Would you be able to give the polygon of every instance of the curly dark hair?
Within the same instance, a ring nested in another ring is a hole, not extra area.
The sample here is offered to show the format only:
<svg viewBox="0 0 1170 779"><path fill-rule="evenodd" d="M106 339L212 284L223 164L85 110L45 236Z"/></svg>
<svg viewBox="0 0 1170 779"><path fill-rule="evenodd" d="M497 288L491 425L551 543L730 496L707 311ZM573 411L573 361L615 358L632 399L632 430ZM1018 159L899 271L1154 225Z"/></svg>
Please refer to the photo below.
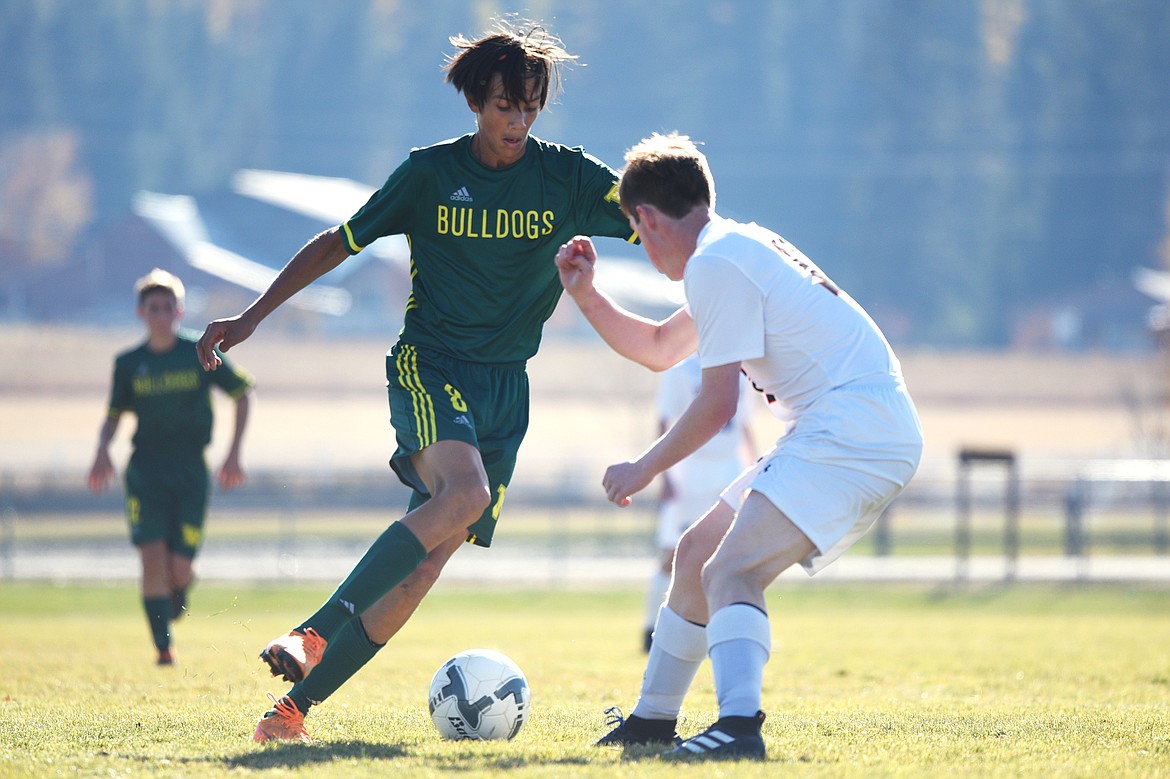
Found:
<svg viewBox="0 0 1170 779"><path fill-rule="evenodd" d="M490 97L489 91L493 75L500 74L505 99L510 103L519 104L527 101L534 92L531 80L536 79L541 109L545 107L551 90L554 96L560 91L561 65L576 61L578 57L567 52L560 40L540 24L514 18L497 20L492 31L475 40L470 40L462 35L453 36L449 39L458 52L449 56L445 66L446 80L481 108Z"/></svg>

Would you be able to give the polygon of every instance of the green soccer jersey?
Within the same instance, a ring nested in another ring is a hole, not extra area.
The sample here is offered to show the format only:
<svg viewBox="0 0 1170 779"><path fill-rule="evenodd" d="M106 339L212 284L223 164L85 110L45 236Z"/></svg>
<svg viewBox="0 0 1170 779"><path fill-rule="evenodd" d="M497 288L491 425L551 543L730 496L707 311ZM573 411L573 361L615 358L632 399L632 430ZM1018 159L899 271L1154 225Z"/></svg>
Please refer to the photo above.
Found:
<svg viewBox="0 0 1170 779"><path fill-rule="evenodd" d="M200 455L210 441L213 421L210 391L212 385L218 386L236 399L252 386L252 378L226 360L218 370L208 372L202 369L196 350L196 337L181 331L174 347L165 353L154 353L144 344L116 356L109 413L133 412L138 419L133 441L134 450L153 455Z"/></svg>
<svg viewBox="0 0 1170 779"><path fill-rule="evenodd" d="M410 245L412 287L400 340L463 360L492 364L521 364L537 352L543 324L551 315L563 290L553 259L559 246L577 234L636 240L619 206L615 171L581 149L552 144L530 136L522 159L505 169L491 169L479 162L471 153L471 134L414 151L360 210L342 226L348 251L353 255L380 236L406 234Z"/></svg>

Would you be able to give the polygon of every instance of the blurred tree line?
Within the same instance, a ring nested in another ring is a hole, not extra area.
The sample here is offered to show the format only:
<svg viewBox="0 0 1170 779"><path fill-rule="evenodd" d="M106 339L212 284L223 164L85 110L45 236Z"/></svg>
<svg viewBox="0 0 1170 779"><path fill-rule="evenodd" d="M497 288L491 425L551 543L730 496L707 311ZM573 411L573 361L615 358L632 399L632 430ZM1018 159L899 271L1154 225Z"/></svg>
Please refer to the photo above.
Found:
<svg viewBox="0 0 1170 779"><path fill-rule="evenodd" d="M1170 4L1164 0L668 0L652 3L603 0L533 0L521 8L497 2L369 0L0 0L0 288L11 291L46 267L68 265L91 237L124 214L135 190L196 194L220 190L239 168L266 168L353 178L377 186L413 147L473 130L471 115L440 74L450 33L476 35L496 16L516 10L547 23L582 60L566 74L564 95L535 126L540 137L585 147L618 168L624 148L653 131L679 129L704 143L717 179L721 214L768 225L792 239L868 307L897 342L936 346L1001 346L1011 343L1031 311L1092 303L1101 291L1125 285L1134 266L1167 264L1170 142ZM286 257L257 258L278 266Z"/></svg>

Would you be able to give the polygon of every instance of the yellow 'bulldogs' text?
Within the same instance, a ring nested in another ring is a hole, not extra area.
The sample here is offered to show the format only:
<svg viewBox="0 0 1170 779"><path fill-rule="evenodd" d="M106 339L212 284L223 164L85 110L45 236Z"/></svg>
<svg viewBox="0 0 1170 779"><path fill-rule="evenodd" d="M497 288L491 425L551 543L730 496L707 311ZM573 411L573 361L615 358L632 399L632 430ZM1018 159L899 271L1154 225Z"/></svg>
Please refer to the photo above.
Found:
<svg viewBox="0 0 1170 779"><path fill-rule="evenodd" d="M438 208L436 229L439 235L472 238L501 238L534 239L550 233L553 229L554 215L552 211L529 211L497 209L494 213L486 209L476 209L471 207L451 206L440 204Z"/></svg>

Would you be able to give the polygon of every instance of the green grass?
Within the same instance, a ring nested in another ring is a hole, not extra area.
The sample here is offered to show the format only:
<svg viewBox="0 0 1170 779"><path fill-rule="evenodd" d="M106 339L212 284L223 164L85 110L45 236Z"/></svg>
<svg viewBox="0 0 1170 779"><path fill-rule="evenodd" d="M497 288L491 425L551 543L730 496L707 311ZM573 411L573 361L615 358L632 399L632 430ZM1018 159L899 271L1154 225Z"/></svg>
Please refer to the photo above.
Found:
<svg viewBox="0 0 1170 779"><path fill-rule="evenodd" d="M764 692L769 763L677 766L589 746L603 731L601 711L608 705L632 706L644 663L638 644L641 593L517 592L438 588L400 636L348 685L308 717L315 745L253 745L248 739L270 691L281 694L286 687L263 673L254 655L266 641L320 603L329 588L275 589L203 585L194 592L191 616L176 626L180 663L173 669L154 668L145 623L133 587L27 585L1 586L0 777L109 776L518 777L810 776L815 777L936 776L1154 777L1167 775L1170 761L1170 589L1087 587L953 588L857 585L783 586L770 591L775 645ZM516 740L502 744L441 741L426 715L426 689L432 673L449 654L473 646L494 647L512 656L527 673L535 696L531 718ZM685 708L684 735L704 726L715 714L710 672L703 668Z"/></svg>

